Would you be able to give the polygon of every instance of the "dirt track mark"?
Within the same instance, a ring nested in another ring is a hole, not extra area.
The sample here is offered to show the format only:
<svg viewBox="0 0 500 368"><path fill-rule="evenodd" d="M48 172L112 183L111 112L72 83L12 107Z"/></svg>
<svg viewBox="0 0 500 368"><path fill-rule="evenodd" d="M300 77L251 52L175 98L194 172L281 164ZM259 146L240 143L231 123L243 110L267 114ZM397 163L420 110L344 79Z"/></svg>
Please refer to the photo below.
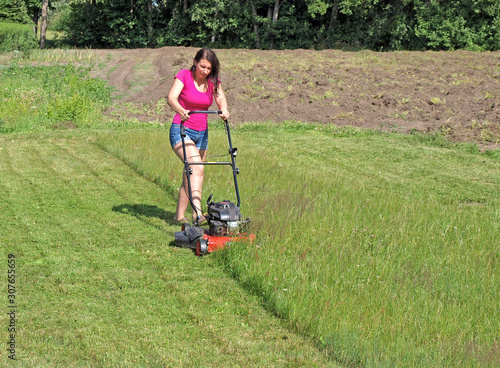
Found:
<svg viewBox="0 0 500 368"><path fill-rule="evenodd" d="M133 101L137 94L142 94L142 88L135 92L133 87L140 83L144 83L144 80L138 81L137 75L137 71L144 67L146 60L150 58L151 54L147 52L139 52L143 50L130 50L135 51L126 58L122 58L117 61L117 68L109 74L109 80L112 86L116 89L117 95L120 99L116 102L121 103L127 101Z"/></svg>

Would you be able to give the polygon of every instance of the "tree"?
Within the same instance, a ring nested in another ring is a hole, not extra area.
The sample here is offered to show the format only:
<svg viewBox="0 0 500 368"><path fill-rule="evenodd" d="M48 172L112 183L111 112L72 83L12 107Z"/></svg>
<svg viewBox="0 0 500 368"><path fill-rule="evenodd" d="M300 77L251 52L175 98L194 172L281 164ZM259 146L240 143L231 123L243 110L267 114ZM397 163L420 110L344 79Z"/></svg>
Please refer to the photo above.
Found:
<svg viewBox="0 0 500 368"><path fill-rule="evenodd" d="M23 0L0 0L0 21L17 23L30 24L30 19L28 15L26 6Z"/></svg>
<svg viewBox="0 0 500 368"><path fill-rule="evenodd" d="M271 28L271 36L272 36L269 48L270 50L274 49L274 45L275 37L274 33L277 21L278 21L279 10L282 4L280 4L280 0L274 0L274 5L272 9ZM268 7L268 12L271 8L271 6Z"/></svg>
<svg viewBox="0 0 500 368"><path fill-rule="evenodd" d="M26 6L28 14L30 17L33 23L33 30L36 36L38 33L38 27L39 17L42 5L42 1L40 0L24 0L24 2Z"/></svg>
<svg viewBox="0 0 500 368"><path fill-rule="evenodd" d="M47 16L48 6L49 0L42 0L42 13L41 20L40 41L40 49L44 49L45 47L46 40L47 20Z"/></svg>
<svg viewBox="0 0 500 368"><path fill-rule="evenodd" d="M230 0L198 0L189 8L190 18L194 24L198 31L195 40L203 44L209 42L212 44L220 40L220 35L228 30L232 25L229 19L223 16L227 11L230 6L231 2Z"/></svg>
<svg viewBox="0 0 500 368"><path fill-rule="evenodd" d="M412 3L416 19L415 34L424 41L427 47L433 49L442 49L446 50L453 49L490 50L498 49L500 41L500 2L496 0L465 0L461 1L427 0L414 0Z"/></svg>
<svg viewBox="0 0 500 368"><path fill-rule="evenodd" d="M56 0L65 3L71 1L71 11L65 14L64 30L75 46L106 47L151 47L168 45L183 46L201 46L276 49L293 48L318 48L347 46L377 50L397 50L450 49L463 48L475 50L494 50L500 48L500 0L297 0L293 1L275 0ZM30 2L41 0L24 0Z"/></svg>
<svg viewBox="0 0 500 368"><path fill-rule="evenodd" d="M252 10L252 20L255 38L256 40L255 48L259 49L261 48L261 44L260 35L259 24L257 20L258 15L257 12L254 1L250 1L250 5Z"/></svg>

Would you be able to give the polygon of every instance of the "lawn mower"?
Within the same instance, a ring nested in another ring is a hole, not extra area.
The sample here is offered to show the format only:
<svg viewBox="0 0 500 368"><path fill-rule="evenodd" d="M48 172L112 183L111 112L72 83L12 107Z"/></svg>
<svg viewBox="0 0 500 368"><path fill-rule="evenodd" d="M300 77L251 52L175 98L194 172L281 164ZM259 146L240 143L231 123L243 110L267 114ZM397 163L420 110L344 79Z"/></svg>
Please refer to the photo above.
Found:
<svg viewBox="0 0 500 368"><path fill-rule="evenodd" d="M255 239L255 234L247 234L248 227L252 221L248 218L244 219L240 212L240 197L237 179L239 173L239 169L236 165L237 148L232 146L229 125L227 120L224 120L225 130L228 140L230 161L200 162L188 162L186 155L185 139L186 135L184 122L181 122L181 138L184 161L184 170L187 180L189 200L195 214L202 209L197 209L193 201L191 186L190 176L192 172L191 166L196 165L225 165L230 166L232 170L237 202L236 204L227 200L216 202L212 201L212 193L207 200L206 222L205 229L199 222L201 216L197 216L192 225L188 223L182 224L181 231L175 233L175 245L193 249L199 257L200 256L221 249L233 242L248 240L251 241ZM202 111L191 111L190 114L221 114L221 111L209 110Z"/></svg>

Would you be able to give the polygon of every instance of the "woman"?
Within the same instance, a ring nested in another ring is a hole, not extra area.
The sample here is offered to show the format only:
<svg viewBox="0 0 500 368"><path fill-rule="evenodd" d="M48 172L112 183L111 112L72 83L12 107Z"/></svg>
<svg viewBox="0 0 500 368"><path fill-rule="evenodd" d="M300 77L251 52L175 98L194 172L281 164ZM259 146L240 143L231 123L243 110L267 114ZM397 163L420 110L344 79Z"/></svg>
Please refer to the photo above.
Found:
<svg viewBox="0 0 500 368"><path fill-rule="evenodd" d="M226 121L230 116L225 96L219 80L219 62L215 54L211 49L203 48L197 52L190 70L182 69L175 77L174 82L168 95L168 104L176 114L173 120L170 131L170 141L172 148L183 163L184 161L180 131L180 124L182 120L186 128L185 146L188 162L201 162L205 161L208 145L208 127L206 114L197 114L189 115L190 111L209 109L214 99L218 107L222 112L219 116ZM199 225L206 221L201 211L201 204L203 177L204 173L204 165L193 165L190 179L194 206L196 210L193 214L193 223L197 218ZM184 173L182 185L179 191L178 203L174 220L181 222L189 222L184 215L189 203L188 186Z"/></svg>

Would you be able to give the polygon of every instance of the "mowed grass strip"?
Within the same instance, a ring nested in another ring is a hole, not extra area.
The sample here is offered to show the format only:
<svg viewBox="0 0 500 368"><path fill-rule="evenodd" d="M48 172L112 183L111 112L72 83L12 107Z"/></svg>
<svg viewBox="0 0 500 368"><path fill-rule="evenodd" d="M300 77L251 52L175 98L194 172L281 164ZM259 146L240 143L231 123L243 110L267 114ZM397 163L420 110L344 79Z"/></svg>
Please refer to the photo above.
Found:
<svg viewBox="0 0 500 368"><path fill-rule="evenodd" d="M239 176L243 214L252 218L257 239L253 245L236 245L208 257L219 259L242 285L260 298L269 310L284 318L305 335L314 336L334 359L350 366L495 367L500 363L499 347L500 291L498 286L500 241L500 162L496 153L481 154L469 147L452 145L437 138L382 134L358 129L295 123L280 124L248 124L232 129L233 144L238 148ZM181 167L168 146L168 130L103 133L98 140L99 144L123 159L144 175L173 191L179 184ZM213 192L215 200L234 199L234 188L226 171L209 167L205 172L204 199ZM219 124L212 124L209 153L227 153L226 138Z"/></svg>
<svg viewBox="0 0 500 368"><path fill-rule="evenodd" d="M6 353L0 356L2 366L35 367L280 367L316 367L334 366L312 343L283 327L281 322L263 310L258 299L249 295L209 257L198 258L189 250L173 246L173 234L179 227L171 221L176 202L171 195L86 139L62 133L29 136L9 135L0 138L0 191L0 247L7 266L7 254L15 254L17 278L16 361L8 360ZM2 344L7 344L7 314L2 312L0 320ZM5 276L1 283L3 291L7 289Z"/></svg>

